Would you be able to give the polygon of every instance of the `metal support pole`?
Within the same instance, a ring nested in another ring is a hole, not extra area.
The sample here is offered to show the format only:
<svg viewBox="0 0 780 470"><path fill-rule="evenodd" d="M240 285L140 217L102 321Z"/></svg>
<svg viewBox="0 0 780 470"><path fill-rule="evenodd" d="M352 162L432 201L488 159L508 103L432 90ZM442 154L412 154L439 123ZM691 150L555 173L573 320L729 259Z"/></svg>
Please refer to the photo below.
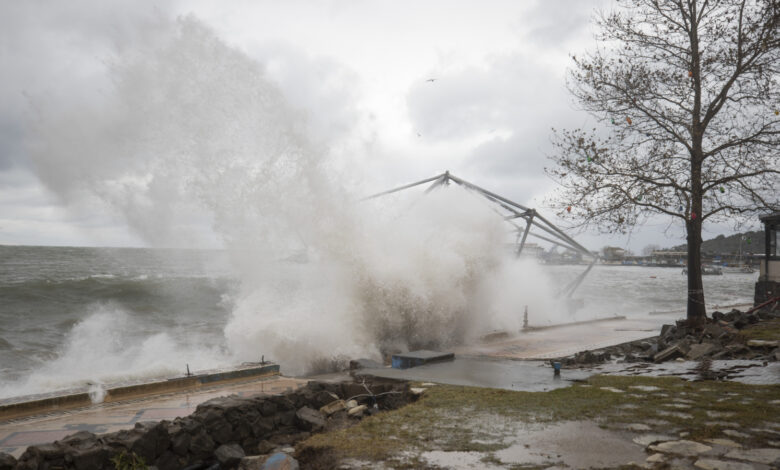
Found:
<svg viewBox="0 0 780 470"><path fill-rule="evenodd" d="M533 211L530 216L527 220L526 228L523 234L523 236L517 251L515 256L518 257L521 255L523 249L532 224L534 215L535 215L535 211Z"/></svg>

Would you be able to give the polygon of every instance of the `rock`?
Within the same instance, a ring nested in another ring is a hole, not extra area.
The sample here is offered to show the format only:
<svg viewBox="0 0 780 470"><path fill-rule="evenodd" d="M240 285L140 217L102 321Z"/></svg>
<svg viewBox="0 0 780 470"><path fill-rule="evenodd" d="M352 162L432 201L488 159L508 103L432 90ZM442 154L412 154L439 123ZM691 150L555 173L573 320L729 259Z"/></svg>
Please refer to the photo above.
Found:
<svg viewBox="0 0 780 470"><path fill-rule="evenodd" d="M288 455L280 452L271 455L264 463L261 468L261 470L299 470L299 464L295 459Z"/></svg>
<svg viewBox="0 0 780 470"><path fill-rule="evenodd" d="M253 456L247 456L241 459L238 466L238 470L260 470L269 456L261 455L255 455Z"/></svg>
<svg viewBox="0 0 780 470"><path fill-rule="evenodd" d="M695 467L705 470L754 470L755 467L749 464L739 462L718 460L714 459L698 459L694 464Z"/></svg>
<svg viewBox="0 0 780 470"><path fill-rule="evenodd" d="M760 463L770 465L780 460L780 449L770 448L760 448L756 449L735 449L728 452L724 457L737 460L743 460L756 463Z"/></svg>
<svg viewBox="0 0 780 470"><path fill-rule="evenodd" d="M703 333L709 336L714 339L718 339L726 333L726 330L717 323L710 323L705 326Z"/></svg>
<svg viewBox="0 0 780 470"><path fill-rule="evenodd" d="M733 416L736 415L736 412L724 412L712 410L707 410L706 413L708 417L713 418L728 418Z"/></svg>
<svg viewBox="0 0 780 470"><path fill-rule="evenodd" d="M308 407L303 407L297 411L295 415L300 424L302 429L309 431L318 431L324 428L326 423L325 419L320 412Z"/></svg>
<svg viewBox="0 0 780 470"><path fill-rule="evenodd" d="M327 405L340 398L339 396L331 392L323 390L323 391L318 392L310 402L316 409L318 409Z"/></svg>
<svg viewBox="0 0 780 470"><path fill-rule="evenodd" d="M361 417L365 411L366 411L367 407L366 405L360 405L353 408L349 409L348 414L349 416L356 417Z"/></svg>
<svg viewBox="0 0 780 470"><path fill-rule="evenodd" d="M680 347L675 344L665 349L654 355L653 360L657 363L662 362L680 357L684 355L684 354Z"/></svg>
<svg viewBox="0 0 780 470"><path fill-rule="evenodd" d="M662 390L658 387L654 386L636 385L629 386L629 389L630 388L646 392L650 392Z"/></svg>
<svg viewBox="0 0 780 470"><path fill-rule="evenodd" d="M345 406L347 410L350 410L358 406L358 403L355 399L346 401Z"/></svg>
<svg viewBox="0 0 780 470"><path fill-rule="evenodd" d="M220 468L224 468L228 469L237 467L239 463L245 456L244 450L237 444L233 443L229 444L224 444L218 447L214 453L215 457L220 464Z"/></svg>
<svg viewBox="0 0 780 470"><path fill-rule="evenodd" d="M192 439L192 436L186 432L183 431L178 433L171 438L171 450L178 455L185 456L189 450Z"/></svg>
<svg viewBox="0 0 780 470"><path fill-rule="evenodd" d="M616 393L624 393L624 391L620 389L613 387L598 387L602 390L608 391Z"/></svg>
<svg viewBox="0 0 780 470"><path fill-rule="evenodd" d="M76 449L73 453L70 454L74 465L77 470L91 470L102 467L103 462L108 461L109 455L108 450L96 442L92 447Z"/></svg>
<svg viewBox="0 0 780 470"><path fill-rule="evenodd" d="M329 416L338 411L345 409L346 405L343 400L336 400L320 408L320 412L325 415Z"/></svg>
<svg viewBox="0 0 780 470"><path fill-rule="evenodd" d="M780 342L776 341L760 340L747 340L747 347L764 348L777 348L780 344Z"/></svg>
<svg viewBox="0 0 780 470"><path fill-rule="evenodd" d="M715 344L709 343L702 343L700 344L695 344L691 346L687 354L686 353L686 358L690 360L696 360L709 354L713 352L716 348Z"/></svg>
<svg viewBox="0 0 780 470"><path fill-rule="evenodd" d="M161 422L143 423L136 423L134 430L143 434L135 441L130 450L132 452L141 457L147 462L153 462L165 450L169 447L171 442L167 427L168 423L166 420Z"/></svg>
<svg viewBox="0 0 780 470"><path fill-rule="evenodd" d="M664 324L663 326L662 324L660 335L662 338L667 336L673 334L676 328L674 325L668 324Z"/></svg>
<svg viewBox="0 0 780 470"><path fill-rule="evenodd" d="M749 438L750 436L751 435L741 432L734 430L728 429L723 431L723 434L733 437L738 438Z"/></svg>
<svg viewBox="0 0 780 470"><path fill-rule="evenodd" d="M17 464L17 460L11 455L6 453L0 452L0 470L13 470Z"/></svg>
<svg viewBox="0 0 780 470"><path fill-rule="evenodd" d="M669 436L657 434L645 434L643 435L637 436L632 439L633 442L644 447L654 444L658 442L663 442L668 441L676 439Z"/></svg>
<svg viewBox="0 0 780 470"><path fill-rule="evenodd" d="M198 433L192 436L192 438L190 442L189 451L196 459L200 459L210 457L215 447L213 439L206 433L205 429L200 429Z"/></svg>
<svg viewBox="0 0 780 470"><path fill-rule="evenodd" d="M646 458L646 462L652 464L658 463L662 463L666 461L666 457L664 454L660 453L655 453Z"/></svg>
<svg viewBox="0 0 780 470"><path fill-rule="evenodd" d="M694 457L700 454L708 451L712 449L712 447L693 441L685 440L679 440L677 441L671 441L649 446L649 449L655 452L659 452L675 454L685 456Z"/></svg>
<svg viewBox="0 0 780 470"><path fill-rule="evenodd" d="M717 438L713 438L715 439L710 439L705 442L707 442L725 447L735 448L739 448L743 447L739 444L729 439Z"/></svg>
<svg viewBox="0 0 780 470"><path fill-rule="evenodd" d="M427 389L425 388L417 387L413 387L409 389L410 393L414 396L421 396Z"/></svg>
<svg viewBox="0 0 780 470"><path fill-rule="evenodd" d="M627 430L640 432L638 431L650 431L651 429L649 425L638 423L632 423L625 426Z"/></svg>

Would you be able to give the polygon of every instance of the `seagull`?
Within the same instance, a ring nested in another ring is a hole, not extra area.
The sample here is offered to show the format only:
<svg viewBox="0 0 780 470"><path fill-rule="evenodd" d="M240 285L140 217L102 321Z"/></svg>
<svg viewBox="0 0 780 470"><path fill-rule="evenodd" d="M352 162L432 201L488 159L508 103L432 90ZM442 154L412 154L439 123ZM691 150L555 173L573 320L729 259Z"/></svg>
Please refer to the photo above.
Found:
<svg viewBox="0 0 780 470"><path fill-rule="evenodd" d="M430 78L425 81L427 82L434 82L438 79L436 78Z"/></svg>

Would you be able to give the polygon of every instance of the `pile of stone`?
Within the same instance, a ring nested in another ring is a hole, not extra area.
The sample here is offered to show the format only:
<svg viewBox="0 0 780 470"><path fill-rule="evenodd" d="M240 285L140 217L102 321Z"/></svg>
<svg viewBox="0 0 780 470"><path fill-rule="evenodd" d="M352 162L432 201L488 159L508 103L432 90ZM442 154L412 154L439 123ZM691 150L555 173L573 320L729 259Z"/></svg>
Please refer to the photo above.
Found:
<svg viewBox="0 0 780 470"><path fill-rule="evenodd" d="M415 399L406 382L374 381L370 383L343 382L339 383L311 382L300 389L286 394L245 398L234 396L216 398L203 403L189 416L168 421L138 423L133 429L98 435L83 430L53 443L29 447L18 460L7 454L0 453L0 470L43 469L114 469L118 460L142 459L145 464L160 470L189 468L198 469L266 468L269 460L289 459L286 465L294 467L292 457L278 454L281 449L292 453L290 446L316 432L348 426L365 416L389 409L395 409Z"/></svg>
<svg viewBox="0 0 780 470"><path fill-rule="evenodd" d="M762 322L780 318L780 311L767 309L749 313L734 309L727 313L713 312L712 317L707 319L703 327L696 328L688 326L686 321L679 321L674 325L663 325L659 336L592 351L582 351L572 356L556 360L567 366L587 365L611 361L624 362L653 362L658 363L676 359L695 360L746 359L771 362L780 360L780 345L778 341L755 340L747 340L739 333L742 329Z"/></svg>

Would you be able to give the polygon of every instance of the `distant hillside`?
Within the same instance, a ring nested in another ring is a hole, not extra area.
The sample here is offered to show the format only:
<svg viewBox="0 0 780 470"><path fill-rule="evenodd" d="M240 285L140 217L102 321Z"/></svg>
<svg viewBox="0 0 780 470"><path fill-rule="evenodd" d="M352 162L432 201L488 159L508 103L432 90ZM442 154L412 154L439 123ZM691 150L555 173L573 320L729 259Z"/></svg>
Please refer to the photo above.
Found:
<svg viewBox="0 0 780 470"><path fill-rule="evenodd" d="M740 238L744 236L745 238L742 242L741 248L743 253L763 253L765 244L764 231L752 231L728 236L720 235L712 239L704 241L702 245L702 252L717 254L735 254L739 252L740 246ZM679 245L668 249L672 251L687 251L687 245Z"/></svg>

